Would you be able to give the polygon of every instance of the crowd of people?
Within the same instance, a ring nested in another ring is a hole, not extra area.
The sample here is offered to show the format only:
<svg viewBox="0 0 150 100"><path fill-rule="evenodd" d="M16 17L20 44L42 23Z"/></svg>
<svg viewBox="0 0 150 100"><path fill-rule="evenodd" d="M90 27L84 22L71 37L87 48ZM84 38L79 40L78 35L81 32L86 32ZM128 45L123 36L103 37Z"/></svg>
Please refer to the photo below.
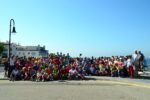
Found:
<svg viewBox="0 0 150 100"><path fill-rule="evenodd" d="M136 52L132 55L128 56L120 56L104 57L100 57L96 58L92 57L91 58L85 57L80 56L75 58L71 57L68 53L67 55L60 53L55 54L51 54L47 57L37 57L39 58L31 57L28 58L24 57L17 57L13 56L10 58L10 62L9 64L7 58L4 63L5 67L5 73L10 79L10 81L19 80L24 80L39 81L43 81L62 80L76 80L81 79L81 80L85 79L85 76L91 75L98 76L102 76L121 77L131 77L131 78L136 76L138 71L142 71L144 64L143 65L144 59L144 55L139 51L134 51Z"/></svg>

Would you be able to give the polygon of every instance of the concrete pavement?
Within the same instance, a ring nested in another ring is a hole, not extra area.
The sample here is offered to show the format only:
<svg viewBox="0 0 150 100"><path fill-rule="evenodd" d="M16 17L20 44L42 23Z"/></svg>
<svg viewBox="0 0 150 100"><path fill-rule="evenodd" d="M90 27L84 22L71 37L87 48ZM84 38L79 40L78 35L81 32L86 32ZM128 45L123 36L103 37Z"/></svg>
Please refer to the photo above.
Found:
<svg viewBox="0 0 150 100"><path fill-rule="evenodd" d="M93 100L142 100L149 100L150 96L150 80L142 79L119 78L109 77L102 77L90 76L85 77L90 80L76 81L70 81L66 80L64 81L58 80L60 81L41 82L21 81L15 81L13 82L8 80L0 80L0 99L3 100ZM4 79L4 71L1 71L0 76ZM3 70L3 68L0 69Z"/></svg>
<svg viewBox="0 0 150 100"><path fill-rule="evenodd" d="M64 84L69 85L79 85L77 84L82 85L98 85L103 83L104 84L109 84L124 85L133 86L135 87L146 88L150 89L150 80L138 79L121 78L103 77L97 77L93 76L94 77L90 77L90 80L88 76L87 79L89 80L81 80L83 81L79 80L76 81L72 80L61 80L55 81L43 82L39 82L23 81L14 81L14 82L7 80L2 80L1 79L0 84L13 84L11 83L16 84L34 84L32 83L37 84L59 84L57 85L61 84L60 85Z"/></svg>
<svg viewBox="0 0 150 100"><path fill-rule="evenodd" d="M136 86L128 84L122 84L122 82L120 81L115 81L108 79L106 80L102 79L100 80L96 80L76 81L61 81L43 82L39 82L23 81L19 81L11 82L7 80L0 80L0 95L1 100L93 100L91 99L96 100L149 100L150 96L150 88Z"/></svg>

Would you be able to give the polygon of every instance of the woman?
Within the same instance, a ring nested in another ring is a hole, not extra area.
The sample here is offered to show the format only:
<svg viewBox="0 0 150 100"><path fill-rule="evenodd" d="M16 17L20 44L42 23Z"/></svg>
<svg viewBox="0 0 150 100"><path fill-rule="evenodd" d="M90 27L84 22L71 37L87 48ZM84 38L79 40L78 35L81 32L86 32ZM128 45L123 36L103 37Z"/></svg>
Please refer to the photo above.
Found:
<svg viewBox="0 0 150 100"><path fill-rule="evenodd" d="M129 75L132 79L134 73L133 64L131 58L132 57L128 57L127 62L127 66Z"/></svg>

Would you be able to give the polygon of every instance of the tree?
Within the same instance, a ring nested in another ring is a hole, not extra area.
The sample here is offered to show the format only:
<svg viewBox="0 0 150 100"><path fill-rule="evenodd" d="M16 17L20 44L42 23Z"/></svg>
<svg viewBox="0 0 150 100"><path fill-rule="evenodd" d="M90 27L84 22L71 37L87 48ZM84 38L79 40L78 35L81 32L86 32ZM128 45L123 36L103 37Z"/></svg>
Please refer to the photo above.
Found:
<svg viewBox="0 0 150 100"><path fill-rule="evenodd" d="M4 49L4 46L1 42L0 44L0 55L1 55Z"/></svg>

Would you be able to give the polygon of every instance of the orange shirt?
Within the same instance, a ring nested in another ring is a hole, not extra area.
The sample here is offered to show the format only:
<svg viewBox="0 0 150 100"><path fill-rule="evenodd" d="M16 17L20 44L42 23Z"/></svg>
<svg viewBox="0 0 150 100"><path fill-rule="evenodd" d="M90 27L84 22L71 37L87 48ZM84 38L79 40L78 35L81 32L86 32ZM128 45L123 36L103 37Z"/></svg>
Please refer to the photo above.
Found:
<svg viewBox="0 0 150 100"><path fill-rule="evenodd" d="M45 71L49 74L52 74L52 69L49 68Z"/></svg>

